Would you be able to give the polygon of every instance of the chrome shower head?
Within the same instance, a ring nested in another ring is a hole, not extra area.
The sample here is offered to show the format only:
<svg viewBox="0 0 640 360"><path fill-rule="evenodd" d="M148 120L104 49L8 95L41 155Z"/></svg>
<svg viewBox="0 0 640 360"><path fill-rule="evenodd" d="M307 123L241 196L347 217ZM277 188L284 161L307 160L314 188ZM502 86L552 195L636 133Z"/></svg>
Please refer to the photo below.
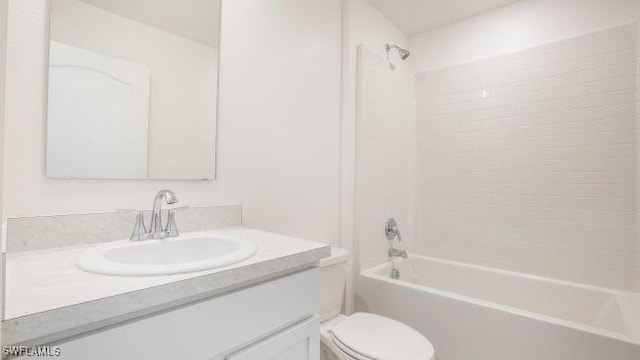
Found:
<svg viewBox="0 0 640 360"><path fill-rule="evenodd" d="M405 61L409 58L410 54L410 52L406 49L401 48L397 45L395 45L385 44L385 50L388 54L392 49L397 49L401 60Z"/></svg>
<svg viewBox="0 0 640 360"><path fill-rule="evenodd" d="M408 50L404 49L399 49L399 54L401 59L404 60L408 60L406 59L410 56L410 52Z"/></svg>

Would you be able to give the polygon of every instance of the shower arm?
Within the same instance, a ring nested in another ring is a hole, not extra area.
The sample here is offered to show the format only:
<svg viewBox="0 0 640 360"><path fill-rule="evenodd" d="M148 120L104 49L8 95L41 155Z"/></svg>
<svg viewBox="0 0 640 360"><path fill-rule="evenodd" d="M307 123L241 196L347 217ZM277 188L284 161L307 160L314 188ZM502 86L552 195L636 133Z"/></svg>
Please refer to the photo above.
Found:
<svg viewBox="0 0 640 360"><path fill-rule="evenodd" d="M410 55L410 54L409 50L401 48L401 47L395 44L385 44L385 49L387 56L387 60L389 57L389 55L392 49L397 49L398 53L399 56L402 61L406 61Z"/></svg>
<svg viewBox="0 0 640 360"><path fill-rule="evenodd" d="M393 49L397 49L400 50L401 48L397 45L393 45L385 44L385 48L386 52L390 52L392 48Z"/></svg>

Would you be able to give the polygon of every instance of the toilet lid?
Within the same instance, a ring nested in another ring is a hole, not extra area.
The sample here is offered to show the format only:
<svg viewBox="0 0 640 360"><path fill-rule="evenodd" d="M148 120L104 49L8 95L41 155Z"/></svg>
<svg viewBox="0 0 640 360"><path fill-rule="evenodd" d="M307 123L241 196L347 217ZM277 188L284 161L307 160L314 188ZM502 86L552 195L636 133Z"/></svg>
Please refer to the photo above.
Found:
<svg viewBox="0 0 640 360"><path fill-rule="evenodd" d="M430 342L419 333L406 325L397 321L378 315L367 313L355 313L337 324L331 329L336 345L353 357L364 360L432 360L434 353L434 349Z"/></svg>

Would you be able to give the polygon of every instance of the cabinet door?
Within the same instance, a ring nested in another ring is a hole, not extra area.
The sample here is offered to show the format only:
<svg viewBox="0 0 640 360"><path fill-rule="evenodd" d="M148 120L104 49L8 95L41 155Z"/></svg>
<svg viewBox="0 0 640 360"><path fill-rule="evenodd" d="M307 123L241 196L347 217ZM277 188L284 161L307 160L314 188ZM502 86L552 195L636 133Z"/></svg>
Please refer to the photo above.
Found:
<svg viewBox="0 0 640 360"><path fill-rule="evenodd" d="M226 357L227 360L319 360L319 320L317 316L289 328L237 352Z"/></svg>

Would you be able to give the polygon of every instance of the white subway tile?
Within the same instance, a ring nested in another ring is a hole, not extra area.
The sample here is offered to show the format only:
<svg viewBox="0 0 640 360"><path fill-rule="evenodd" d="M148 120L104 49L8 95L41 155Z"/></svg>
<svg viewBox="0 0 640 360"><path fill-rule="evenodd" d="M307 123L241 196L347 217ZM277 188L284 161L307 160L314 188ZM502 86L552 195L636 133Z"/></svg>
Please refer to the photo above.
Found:
<svg viewBox="0 0 640 360"><path fill-rule="evenodd" d="M637 183L640 173L640 121L638 115L638 54L636 26L624 26L581 37L417 76L419 154L417 174L421 206L417 211L420 239L428 239L427 254L612 287L640 291L640 258L637 226L640 222L637 206L639 199Z"/></svg>

